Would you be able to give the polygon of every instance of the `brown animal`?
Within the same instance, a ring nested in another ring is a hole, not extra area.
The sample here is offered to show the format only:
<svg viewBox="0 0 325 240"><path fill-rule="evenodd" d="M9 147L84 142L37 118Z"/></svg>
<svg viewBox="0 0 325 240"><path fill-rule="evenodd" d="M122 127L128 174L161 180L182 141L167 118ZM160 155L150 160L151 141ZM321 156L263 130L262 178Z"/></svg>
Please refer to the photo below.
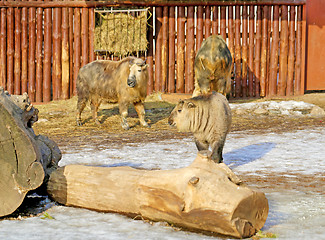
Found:
<svg viewBox="0 0 325 240"><path fill-rule="evenodd" d="M99 107L102 101L119 104L119 110L121 117L122 127L127 130L130 128L127 122L126 118L128 114L128 108L131 103L133 103L139 117L140 123L147 128L149 126L145 119L145 111L143 101L145 100L147 93L147 89L148 75L147 66L142 59L133 57L128 57L119 61L101 60L94 61L82 67L79 71L76 84L78 94L77 113L77 124L78 126L82 125L81 114L89 99L93 117L97 124L99 124L97 113Z"/></svg>
<svg viewBox="0 0 325 240"><path fill-rule="evenodd" d="M195 80L195 88L192 97L197 96L201 94L205 94L211 91L215 91L220 93L226 96L230 93L231 89L231 79L232 59L231 54L225 42L221 36L217 35L212 35L204 40L201 46L196 55L194 64Z"/></svg>
<svg viewBox="0 0 325 240"><path fill-rule="evenodd" d="M212 150L211 159L218 163L223 162L222 154L223 148L226 138L226 136L230 130L231 122L231 111L226 97L219 93L213 92L213 93L192 98L180 101L171 113L168 121L171 126L176 126L179 131L184 132L192 132L194 135L196 145L199 151L208 150L210 145Z"/></svg>

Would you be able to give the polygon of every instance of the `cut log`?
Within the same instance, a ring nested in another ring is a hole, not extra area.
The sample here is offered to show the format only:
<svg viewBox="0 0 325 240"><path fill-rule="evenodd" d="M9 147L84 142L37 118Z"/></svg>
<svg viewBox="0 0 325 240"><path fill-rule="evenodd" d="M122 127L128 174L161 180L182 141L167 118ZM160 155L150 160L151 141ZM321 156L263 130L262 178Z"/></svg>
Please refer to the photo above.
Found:
<svg viewBox="0 0 325 240"><path fill-rule="evenodd" d="M0 178L0 216L4 216L12 213L19 207L28 191L38 188L53 170L56 169L58 161L61 159L61 153L56 144L51 140L45 136L36 136L32 128L33 123L38 119L38 110L32 106L27 94L19 95L11 95L6 92L0 86Z"/></svg>
<svg viewBox="0 0 325 240"><path fill-rule="evenodd" d="M167 222L171 224L193 230L204 231L241 238L253 236L265 223L268 213L268 202L264 194L249 188L223 163L217 164L208 158L208 152L200 152L194 162L186 168L171 170L141 170L128 167L114 167L110 168L78 165L68 165L58 169L51 174L47 187L48 194L56 201L67 206L73 206L106 212L116 212L132 216L141 216L141 218Z"/></svg>

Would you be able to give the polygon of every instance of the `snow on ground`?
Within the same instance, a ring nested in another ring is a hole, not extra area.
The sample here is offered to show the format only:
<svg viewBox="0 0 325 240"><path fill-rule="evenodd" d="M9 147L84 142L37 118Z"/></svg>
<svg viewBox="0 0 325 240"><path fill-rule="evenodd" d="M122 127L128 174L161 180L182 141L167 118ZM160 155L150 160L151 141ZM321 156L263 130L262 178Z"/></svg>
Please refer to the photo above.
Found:
<svg viewBox="0 0 325 240"><path fill-rule="evenodd" d="M0 239L111 239L217 239L209 236L181 231L177 231L160 223L151 224L135 220L116 214L100 213L87 210L54 205L47 210L54 220L33 217L21 220L0 220ZM288 172L292 174L319 175L324 177L325 169L325 128L317 128L287 133L271 133L258 135L252 134L248 131L232 133L228 135L224 151L224 162L233 169L235 173L246 174L254 174L257 170L262 178L264 173L283 174ZM77 146L61 148L63 155L60 165L73 164L80 164L108 166L124 166L143 167L153 169L170 169L186 167L195 159L197 151L192 139L188 138L181 140L171 140L151 143L104 146L100 149L90 147L81 149ZM270 207L269 215L263 230L277 234L278 239L325 239L325 196L314 192L304 192L299 190L265 190ZM295 184L299 185L299 178Z"/></svg>

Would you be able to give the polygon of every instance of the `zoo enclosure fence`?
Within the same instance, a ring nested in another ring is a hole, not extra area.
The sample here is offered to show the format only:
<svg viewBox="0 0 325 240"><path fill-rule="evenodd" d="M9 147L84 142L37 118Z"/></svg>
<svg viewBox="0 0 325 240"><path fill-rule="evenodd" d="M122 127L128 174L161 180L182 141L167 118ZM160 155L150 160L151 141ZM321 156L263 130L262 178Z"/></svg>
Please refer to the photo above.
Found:
<svg viewBox="0 0 325 240"><path fill-rule="evenodd" d="M148 8L148 21L146 30L147 50L129 53L147 59L149 74L148 93L158 92L173 93L191 93L194 88L194 57L203 40L212 34L219 34L225 39L233 57L233 73L231 98L239 98L273 96L290 96L304 93L305 47L305 0L255 1L171 1L163 0L151 1L24 1L0 0L0 84L12 94L21 94L26 91L32 101L41 102L69 98L76 94L76 78L80 67L96 59L110 59L117 60L121 57L113 53L105 54L95 50L95 9L102 8L126 9L125 7Z"/></svg>

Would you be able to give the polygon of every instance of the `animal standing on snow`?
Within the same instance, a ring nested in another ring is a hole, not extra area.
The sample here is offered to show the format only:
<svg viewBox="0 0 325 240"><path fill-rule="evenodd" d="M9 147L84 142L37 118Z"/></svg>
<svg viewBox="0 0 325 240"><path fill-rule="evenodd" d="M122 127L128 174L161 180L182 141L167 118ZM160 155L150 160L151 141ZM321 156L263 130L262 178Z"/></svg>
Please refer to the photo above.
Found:
<svg viewBox="0 0 325 240"><path fill-rule="evenodd" d="M82 67L79 71L76 84L78 94L77 113L77 124L78 126L82 125L81 114L85 107L87 102L90 101L93 118L97 124L99 124L97 112L102 100L112 103L118 103L123 128L127 130L130 128L127 122L126 118L128 114L128 108L131 103L133 103L141 124L146 127L150 126L145 120L145 111L143 101L145 100L147 93L147 89L148 75L147 66L142 59L133 57L128 57L119 61L101 60L94 61Z"/></svg>
<svg viewBox="0 0 325 240"><path fill-rule="evenodd" d="M231 79L232 59L231 54L225 42L221 36L217 35L212 35L204 40L201 46L196 55L194 64L195 80L195 88L192 97L197 96L201 94L205 94L211 91L215 91L225 95L229 94L231 90Z"/></svg>
<svg viewBox="0 0 325 240"><path fill-rule="evenodd" d="M202 95L192 98L180 101L173 110L170 115L168 122L171 126L176 126L179 131L184 132L193 132L196 145L199 151L208 150L210 145L212 151L211 155L211 159L218 163L223 162L222 153L226 137L226 136L230 130L231 122L231 110L226 97L219 93L213 92L212 94Z"/></svg>

